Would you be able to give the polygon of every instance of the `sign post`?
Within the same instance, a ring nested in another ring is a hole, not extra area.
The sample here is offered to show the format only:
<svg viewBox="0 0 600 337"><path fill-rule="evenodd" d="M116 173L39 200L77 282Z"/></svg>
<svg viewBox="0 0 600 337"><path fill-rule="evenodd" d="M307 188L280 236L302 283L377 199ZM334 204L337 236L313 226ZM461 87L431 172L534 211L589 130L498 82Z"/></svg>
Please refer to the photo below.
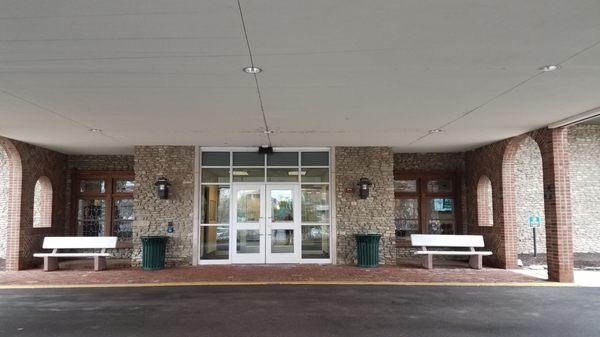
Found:
<svg viewBox="0 0 600 337"><path fill-rule="evenodd" d="M534 216L532 214L529 218L529 227L532 228L533 232L533 256L537 258L537 250L536 229L540 227L541 227L541 218L538 213L538 215Z"/></svg>

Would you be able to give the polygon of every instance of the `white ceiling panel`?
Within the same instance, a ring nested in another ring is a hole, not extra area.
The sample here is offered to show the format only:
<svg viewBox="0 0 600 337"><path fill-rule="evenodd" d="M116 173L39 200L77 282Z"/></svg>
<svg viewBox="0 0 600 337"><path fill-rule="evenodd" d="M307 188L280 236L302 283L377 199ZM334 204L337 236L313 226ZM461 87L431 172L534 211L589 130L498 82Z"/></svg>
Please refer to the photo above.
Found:
<svg viewBox="0 0 600 337"><path fill-rule="evenodd" d="M274 146L387 145L404 152L463 151L537 128L600 105L600 2L595 0L499 1L446 0L414 1L371 0L367 1L327 0L290 1L240 0L255 64L265 70L257 76ZM68 153L131 153L135 145L157 145L253 146L267 143L254 78L241 70L250 63L236 0L188 1L21 1L0 2L0 134ZM561 64L559 71L540 74L539 67L549 64ZM428 135L428 131L442 127L443 133ZM101 133L87 131L101 128Z"/></svg>

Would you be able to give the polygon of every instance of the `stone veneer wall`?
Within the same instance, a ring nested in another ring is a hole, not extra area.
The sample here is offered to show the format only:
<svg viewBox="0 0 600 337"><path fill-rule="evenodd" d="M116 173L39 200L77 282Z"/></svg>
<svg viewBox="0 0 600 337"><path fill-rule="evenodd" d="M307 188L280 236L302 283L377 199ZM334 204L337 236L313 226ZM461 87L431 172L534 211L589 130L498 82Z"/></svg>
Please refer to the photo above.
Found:
<svg viewBox="0 0 600 337"><path fill-rule="evenodd" d="M515 162L515 188L516 210L517 242L517 252L519 255L524 254L533 254L533 232L529 225L529 217L532 215L539 215L542 219L542 223L540 228L536 229L536 234L537 252L542 254L546 252L545 222L544 203L542 157L538 144L530 137L526 137L520 145L516 153Z"/></svg>
<svg viewBox="0 0 600 337"><path fill-rule="evenodd" d="M392 149L388 147L335 147L335 184L337 232L337 264L351 264L356 263L356 246L354 234L361 233L377 233L382 234L380 246L380 263L391 264L396 264L396 249L395 238L393 169L394 163ZM373 184L368 198L363 200L359 198L356 184L361 177L369 178ZM354 192L346 192L346 188L352 188Z"/></svg>
<svg viewBox="0 0 600 337"><path fill-rule="evenodd" d="M574 250L577 260L582 258L581 254L600 253L600 124L592 125L579 125L569 128L569 140L570 164L573 235Z"/></svg>
<svg viewBox="0 0 600 337"><path fill-rule="evenodd" d="M5 259L6 257L7 238L8 214L8 157L5 151L0 147L0 259ZM2 270L4 262L0 261L0 270Z"/></svg>
<svg viewBox="0 0 600 337"><path fill-rule="evenodd" d="M168 240L166 258L167 265L192 265L192 259L194 170L195 150L193 146L135 146L134 165L136 180L136 186L134 192L134 209L136 217L133 226L133 244L132 265L137 266L141 261L141 237L152 235L166 235L167 223L173 221L175 230ZM160 200L157 196L154 185L158 178L165 176L171 183L169 200Z"/></svg>

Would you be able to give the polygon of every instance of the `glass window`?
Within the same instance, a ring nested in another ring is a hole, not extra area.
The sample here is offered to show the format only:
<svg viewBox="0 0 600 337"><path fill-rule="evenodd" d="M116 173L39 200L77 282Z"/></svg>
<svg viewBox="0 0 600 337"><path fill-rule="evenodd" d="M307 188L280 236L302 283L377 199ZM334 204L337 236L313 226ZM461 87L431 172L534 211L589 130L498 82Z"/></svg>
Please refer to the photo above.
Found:
<svg viewBox="0 0 600 337"><path fill-rule="evenodd" d="M202 224L229 224L230 188L227 184L226 186L221 185L204 185L202 188Z"/></svg>
<svg viewBox="0 0 600 337"><path fill-rule="evenodd" d="M113 220L114 219L112 231L112 235L116 236L121 241L132 241L132 226L134 219L134 212L133 199L117 199L114 202Z"/></svg>
<svg viewBox="0 0 600 337"><path fill-rule="evenodd" d="M328 185L302 185L301 193L302 213L302 222L307 223L329 223L329 200Z"/></svg>
<svg viewBox="0 0 600 337"><path fill-rule="evenodd" d="M260 218L260 209L261 205L260 202L261 196L259 190L249 189L251 190L239 190L236 197L237 213L237 222L241 223L250 222L258 222Z"/></svg>
<svg viewBox="0 0 600 337"><path fill-rule="evenodd" d="M267 166L298 166L298 152L274 152L274 153L267 155Z"/></svg>
<svg viewBox="0 0 600 337"><path fill-rule="evenodd" d="M271 222L289 222L294 220L294 207L293 203L292 190L287 189L283 190L271 190Z"/></svg>
<svg viewBox="0 0 600 337"><path fill-rule="evenodd" d="M433 198L428 200L425 212L425 222L427 225L428 234L454 234L455 217L454 216L454 203L452 198Z"/></svg>
<svg viewBox="0 0 600 337"><path fill-rule="evenodd" d="M229 183L230 179L229 170L228 168L202 168L202 183Z"/></svg>
<svg viewBox="0 0 600 337"><path fill-rule="evenodd" d="M201 230L202 250L200 258L204 260L214 260L229 259L229 228L225 226L202 226Z"/></svg>
<svg viewBox="0 0 600 337"><path fill-rule="evenodd" d="M236 249L237 253L241 254L254 253L260 253L260 235L259 230L241 230L237 229L237 245Z"/></svg>
<svg viewBox="0 0 600 337"><path fill-rule="evenodd" d="M134 187L134 181L130 180L122 180L118 179L120 180L115 180L114 192L112 193L133 193Z"/></svg>
<svg viewBox="0 0 600 337"><path fill-rule="evenodd" d="M105 193L105 181L103 180L81 180L80 183L80 192L83 193Z"/></svg>
<svg viewBox="0 0 600 337"><path fill-rule="evenodd" d="M395 192L404 193L416 193L417 191L417 180L395 180L394 183L394 190Z"/></svg>
<svg viewBox="0 0 600 337"><path fill-rule="evenodd" d="M267 182L298 182L299 177L298 176L298 172L299 172L297 168L267 168Z"/></svg>
<svg viewBox="0 0 600 337"><path fill-rule="evenodd" d="M232 174L234 182L265 182L265 168L233 168Z"/></svg>
<svg viewBox="0 0 600 337"><path fill-rule="evenodd" d="M228 152L202 152L202 165L205 166L230 166L230 153Z"/></svg>
<svg viewBox="0 0 600 337"><path fill-rule="evenodd" d="M302 166L329 166L329 152L302 152L301 155L301 162Z"/></svg>
<svg viewBox="0 0 600 337"><path fill-rule="evenodd" d="M271 253L294 253L293 233L294 231L290 229L275 229L271 231Z"/></svg>
<svg viewBox="0 0 600 337"><path fill-rule="evenodd" d="M301 181L304 183L325 183L329 181L329 169L325 168L302 168L301 173Z"/></svg>
<svg viewBox="0 0 600 337"><path fill-rule="evenodd" d="M78 202L78 236L104 236L104 231L106 210L105 199L80 199Z"/></svg>
<svg viewBox="0 0 600 337"><path fill-rule="evenodd" d="M417 198L411 199L402 199L395 199L395 215L396 237L399 239L410 239L410 234L419 234L419 202Z"/></svg>
<svg viewBox="0 0 600 337"><path fill-rule="evenodd" d="M453 191L453 184L452 180L446 179L440 179L436 180L429 180L427 183L427 192L430 193L452 193Z"/></svg>
<svg viewBox="0 0 600 337"><path fill-rule="evenodd" d="M302 258L307 259L328 259L330 255L329 252L329 226L313 225L302 226Z"/></svg>
<svg viewBox="0 0 600 337"><path fill-rule="evenodd" d="M233 166L265 166L264 156L266 155L256 152L233 152Z"/></svg>

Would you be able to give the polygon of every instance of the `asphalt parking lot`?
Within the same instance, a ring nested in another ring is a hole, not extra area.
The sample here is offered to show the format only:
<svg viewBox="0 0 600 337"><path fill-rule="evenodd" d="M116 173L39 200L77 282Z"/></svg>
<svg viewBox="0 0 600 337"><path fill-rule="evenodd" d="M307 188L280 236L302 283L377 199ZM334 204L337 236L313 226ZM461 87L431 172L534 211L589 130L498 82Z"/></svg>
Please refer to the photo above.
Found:
<svg viewBox="0 0 600 337"><path fill-rule="evenodd" d="M372 286L329 286L273 285L269 286L217 286L63 289L26 289L0 290L0 336L148 336L412 336L459 336L463 337L502 336L600 336L600 292L599 288L525 287Z"/></svg>

